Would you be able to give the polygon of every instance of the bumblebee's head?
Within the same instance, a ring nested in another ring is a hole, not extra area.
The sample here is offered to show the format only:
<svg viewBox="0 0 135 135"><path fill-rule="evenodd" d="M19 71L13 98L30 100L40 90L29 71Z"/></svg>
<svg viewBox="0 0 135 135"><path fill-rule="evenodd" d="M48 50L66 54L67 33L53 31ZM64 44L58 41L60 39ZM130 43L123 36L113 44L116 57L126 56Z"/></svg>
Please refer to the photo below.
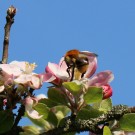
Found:
<svg viewBox="0 0 135 135"><path fill-rule="evenodd" d="M72 65L75 63L78 58L79 54L79 51L77 50L71 50L67 52L66 53L64 57L65 63L66 61L67 66Z"/></svg>

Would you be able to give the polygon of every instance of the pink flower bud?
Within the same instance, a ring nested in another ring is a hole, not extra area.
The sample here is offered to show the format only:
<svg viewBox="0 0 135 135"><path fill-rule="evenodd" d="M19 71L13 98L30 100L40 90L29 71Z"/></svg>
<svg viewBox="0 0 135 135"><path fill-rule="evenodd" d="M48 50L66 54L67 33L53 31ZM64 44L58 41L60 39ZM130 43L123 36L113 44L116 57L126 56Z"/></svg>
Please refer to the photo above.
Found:
<svg viewBox="0 0 135 135"><path fill-rule="evenodd" d="M103 99L106 99L112 96L112 89L110 85L107 84L102 86L103 90Z"/></svg>

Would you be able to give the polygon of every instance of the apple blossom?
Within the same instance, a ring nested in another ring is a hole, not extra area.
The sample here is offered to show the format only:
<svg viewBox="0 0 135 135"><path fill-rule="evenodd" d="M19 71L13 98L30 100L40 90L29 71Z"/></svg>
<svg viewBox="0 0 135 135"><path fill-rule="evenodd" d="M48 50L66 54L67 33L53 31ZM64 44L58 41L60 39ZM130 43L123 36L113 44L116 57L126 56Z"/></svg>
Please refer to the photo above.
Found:
<svg viewBox="0 0 135 135"><path fill-rule="evenodd" d="M33 64L24 61L18 62L20 61L12 61L11 63L7 64L0 64L1 71L0 72L0 81L4 83L0 86L0 91L1 93L4 89L5 84L6 85L13 84L21 84L27 87L30 87L34 89L39 89L42 85L44 76L41 73L40 75L35 73L33 73L33 69L34 70L36 66L35 63L31 63Z"/></svg>
<svg viewBox="0 0 135 135"><path fill-rule="evenodd" d="M53 80L52 83L58 85L62 83L64 81L69 81L70 79L70 77L67 71L68 65L67 67L65 60L64 62L64 57L62 57L59 63L60 64L57 64L49 62L47 67L45 69L46 73L48 73L53 74L51 75L57 78ZM88 77L94 74L95 71L97 66L97 59L95 54L87 51L81 51L80 54L81 57L86 57L88 58L89 66L88 64L88 69L84 75L84 77Z"/></svg>

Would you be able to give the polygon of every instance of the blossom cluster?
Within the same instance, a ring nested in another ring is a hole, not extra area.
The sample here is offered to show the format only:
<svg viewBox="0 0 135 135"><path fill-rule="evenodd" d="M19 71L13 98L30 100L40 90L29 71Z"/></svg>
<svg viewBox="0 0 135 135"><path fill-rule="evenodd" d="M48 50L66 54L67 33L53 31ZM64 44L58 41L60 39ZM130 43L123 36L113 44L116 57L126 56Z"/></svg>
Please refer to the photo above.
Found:
<svg viewBox="0 0 135 135"><path fill-rule="evenodd" d="M31 64L27 62L21 61L22 62L16 61L14 61L8 64L0 64L0 92L4 91L5 88L15 85L21 84L25 86L26 87L30 87L34 89L38 89L42 86L43 80L43 76L39 74L34 73L33 70L34 70L36 66L33 62L33 64Z"/></svg>
<svg viewBox="0 0 135 135"><path fill-rule="evenodd" d="M67 71L68 67L68 66L63 56L62 59L61 57L59 64L49 62L47 66L45 68L45 72L40 74L34 73L33 71L36 67L35 63L31 64L27 62L21 61L22 62L16 61L14 61L8 64L0 64L0 93L4 92L4 90L8 91L11 87L18 87L22 86L27 90L30 88L34 89L33 90L42 88L43 82L47 82L51 83L54 87L59 88L59 90L64 91L65 96L69 96L68 99L72 104L67 106L72 110L76 110L72 108L75 106L78 106L77 111L80 109L80 106L84 105L84 96L87 91L88 88L93 87L102 88L103 92L103 100L108 98L112 96L112 89L109 83L113 80L114 76L111 71L108 70L100 72L101 73L94 74L97 68L97 58L95 54L87 51L81 51L80 54L88 59L88 67L85 73L82 78L78 73L80 72L74 73L73 80L71 80L71 77ZM34 119L40 119L42 116L35 110L33 108L38 102L41 98L48 98L43 96L39 96L38 98L33 95L27 94L26 98L24 99L21 98L19 102L25 105L25 109L28 116ZM77 96L75 95L66 88L63 89L64 83L67 82L73 82L77 84L82 85L83 87L79 92ZM74 101L78 99L77 103Z"/></svg>
<svg viewBox="0 0 135 135"><path fill-rule="evenodd" d="M109 84L114 78L114 76L112 72L108 70L104 71L101 72L94 75L93 75L95 72L97 68L97 56L92 53L87 51L83 51L79 53L81 53L87 57L89 62L88 68L86 72L83 77L84 78L80 78L79 81L84 83L85 81L85 86L88 87L92 86L101 87L103 88L103 99L104 99L108 98L112 96L112 89L110 85ZM57 64L49 62L48 65L45 70L48 74L56 79L50 82L56 85L60 85L64 82L69 81L69 76L67 72L67 67L68 69L66 62L65 62L63 57L62 57L59 63L60 64ZM45 75L47 76L47 74Z"/></svg>

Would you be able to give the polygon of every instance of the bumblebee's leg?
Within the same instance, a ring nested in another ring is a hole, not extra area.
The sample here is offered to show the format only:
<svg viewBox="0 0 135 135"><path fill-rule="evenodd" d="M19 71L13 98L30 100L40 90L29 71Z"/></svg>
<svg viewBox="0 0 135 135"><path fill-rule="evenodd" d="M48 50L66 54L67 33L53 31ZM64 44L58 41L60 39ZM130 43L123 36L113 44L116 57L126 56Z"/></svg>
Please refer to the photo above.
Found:
<svg viewBox="0 0 135 135"><path fill-rule="evenodd" d="M70 78L70 71L71 67L69 66L66 70Z"/></svg>
<svg viewBox="0 0 135 135"><path fill-rule="evenodd" d="M83 78L83 77L86 72L85 72L81 74L81 78Z"/></svg>
<svg viewBox="0 0 135 135"><path fill-rule="evenodd" d="M72 81L74 77L75 67L74 65L72 68L72 71L71 76L72 74L70 81Z"/></svg>

